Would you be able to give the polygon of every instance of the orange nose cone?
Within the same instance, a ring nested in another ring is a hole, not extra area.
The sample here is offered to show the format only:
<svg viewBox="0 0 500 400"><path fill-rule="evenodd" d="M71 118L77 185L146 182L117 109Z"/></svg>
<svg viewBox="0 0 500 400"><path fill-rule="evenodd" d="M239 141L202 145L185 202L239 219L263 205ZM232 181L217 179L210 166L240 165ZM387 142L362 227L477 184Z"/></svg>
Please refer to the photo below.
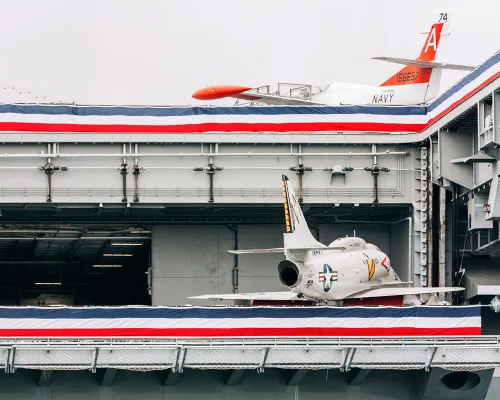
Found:
<svg viewBox="0 0 500 400"><path fill-rule="evenodd" d="M195 99L200 100L212 100L219 99L236 95L251 89L247 87L241 86L224 85L220 86L212 86L198 90L191 96Z"/></svg>

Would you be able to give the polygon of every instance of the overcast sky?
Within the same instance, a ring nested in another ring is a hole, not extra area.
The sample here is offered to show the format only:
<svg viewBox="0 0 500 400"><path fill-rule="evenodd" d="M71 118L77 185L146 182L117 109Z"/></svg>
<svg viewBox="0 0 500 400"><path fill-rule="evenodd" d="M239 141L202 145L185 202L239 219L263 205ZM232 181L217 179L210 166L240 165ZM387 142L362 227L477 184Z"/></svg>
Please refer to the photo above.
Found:
<svg viewBox="0 0 500 400"><path fill-rule="evenodd" d="M426 32L439 12L448 11L451 31L446 51L440 58L450 62L476 65L500 49L499 0L428 0L424 2L403 2L396 0L133 0L0 0L0 81L3 86L13 85L24 90L43 94L52 100L74 101L78 104L203 104L191 98L191 94L201 87L217 84L239 84L255 86L278 82L325 83L336 81L378 85L397 70L399 66L369 59L379 55L417 57L425 38L420 32ZM0 88L0 101L36 101L35 96ZM464 74L456 71L444 71L441 89L447 88Z"/></svg>

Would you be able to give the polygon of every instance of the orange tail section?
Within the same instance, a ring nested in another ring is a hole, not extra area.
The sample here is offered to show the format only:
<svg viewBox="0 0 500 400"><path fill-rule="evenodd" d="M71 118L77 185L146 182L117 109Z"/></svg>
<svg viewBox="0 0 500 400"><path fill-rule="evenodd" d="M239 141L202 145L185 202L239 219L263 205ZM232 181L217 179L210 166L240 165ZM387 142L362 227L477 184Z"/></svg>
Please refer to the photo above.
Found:
<svg viewBox="0 0 500 400"><path fill-rule="evenodd" d="M421 67L413 65L407 65L380 85L381 87L388 86L395 86L428 83L430 82L433 68L425 67ZM445 26L448 22L448 13L441 13L438 22L433 24L427 36L417 61L435 61L440 42L445 30Z"/></svg>

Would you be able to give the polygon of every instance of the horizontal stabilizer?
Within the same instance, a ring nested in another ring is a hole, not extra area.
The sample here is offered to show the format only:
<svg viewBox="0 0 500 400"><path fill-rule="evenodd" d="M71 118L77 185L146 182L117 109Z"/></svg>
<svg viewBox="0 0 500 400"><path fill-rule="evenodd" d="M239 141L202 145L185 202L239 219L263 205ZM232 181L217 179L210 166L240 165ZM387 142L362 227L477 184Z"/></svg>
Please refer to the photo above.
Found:
<svg viewBox="0 0 500 400"><path fill-rule="evenodd" d="M390 282L385 281L384 282L382 285L383 286L397 286L413 284L413 281L388 281ZM378 286L376 286L376 288L380 287L380 285Z"/></svg>
<svg viewBox="0 0 500 400"><path fill-rule="evenodd" d="M200 299L223 300L256 300L279 301L298 300L302 300L306 301L308 299L302 298L298 298L294 292L288 291L282 292L272 292L250 293L226 294L217 294L194 296L188 298L193 299Z"/></svg>
<svg viewBox="0 0 500 400"><path fill-rule="evenodd" d="M445 62L431 61L427 61L408 59L403 58L387 57L374 57L371 59L377 60L395 63L397 64L417 66L423 68L436 68L456 70L471 71L475 69L476 67L458 64L453 64Z"/></svg>
<svg viewBox="0 0 500 400"><path fill-rule="evenodd" d="M409 288L389 287L383 287L371 289L367 291L359 292L345 297L348 298L359 298L357 299L378 297L397 296L413 295L424 294L429 294L449 292L461 291L465 288L457 287L413 287Z"/></svg>
<svg viewBox="0 0 500 400"><path fill-rule="evenodd" d="M278 253L284 253L286 249L282 248L270 248L268 249L260 249L238 250L228 250L229 253L236 254L255 254ZM292 253L303 253L314 250L329 251L342 251L346 249L345 247L341 247L337 246L338 247L307 247L287 248L286 250Z"/></svg>
<svg viewBox="0 0 500 400"><path fill-rule="evenodd" d="M284 248L270 248L266 249L258 249L238 250L228 250L229 253L236 254L257 254L278 253L284 253Z"/></svg>

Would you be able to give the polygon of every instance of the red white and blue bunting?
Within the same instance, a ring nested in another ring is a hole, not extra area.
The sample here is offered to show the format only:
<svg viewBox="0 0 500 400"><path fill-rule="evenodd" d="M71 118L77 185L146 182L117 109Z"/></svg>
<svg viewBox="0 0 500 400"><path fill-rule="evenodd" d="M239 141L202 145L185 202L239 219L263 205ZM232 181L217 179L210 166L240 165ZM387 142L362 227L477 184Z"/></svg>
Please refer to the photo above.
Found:
<svg viewBox="0 0 500 400"><path fill-rule="evenodd" d="M481 334L481 310L479 306L449 307L352 307L348 308L328 307L230 307L223 308L197 307L75 307L49 308L27 307L0 307L0 337L163 337L176 338L199 337L334 337L357 336L373 337L378 336L465 336Z"/></svg>
<svg viewBox="0 0 500 400"><path fill-rule="evenodd" d="M422 131L500 76L500 52L498 52L428 105L424 106L299 106L183 107L88 106L0 104L0 132L73 133L93 133L97 134L116 133L242 133L246 132L275 133L366 132L399 133L414 133Z"/></svg>

